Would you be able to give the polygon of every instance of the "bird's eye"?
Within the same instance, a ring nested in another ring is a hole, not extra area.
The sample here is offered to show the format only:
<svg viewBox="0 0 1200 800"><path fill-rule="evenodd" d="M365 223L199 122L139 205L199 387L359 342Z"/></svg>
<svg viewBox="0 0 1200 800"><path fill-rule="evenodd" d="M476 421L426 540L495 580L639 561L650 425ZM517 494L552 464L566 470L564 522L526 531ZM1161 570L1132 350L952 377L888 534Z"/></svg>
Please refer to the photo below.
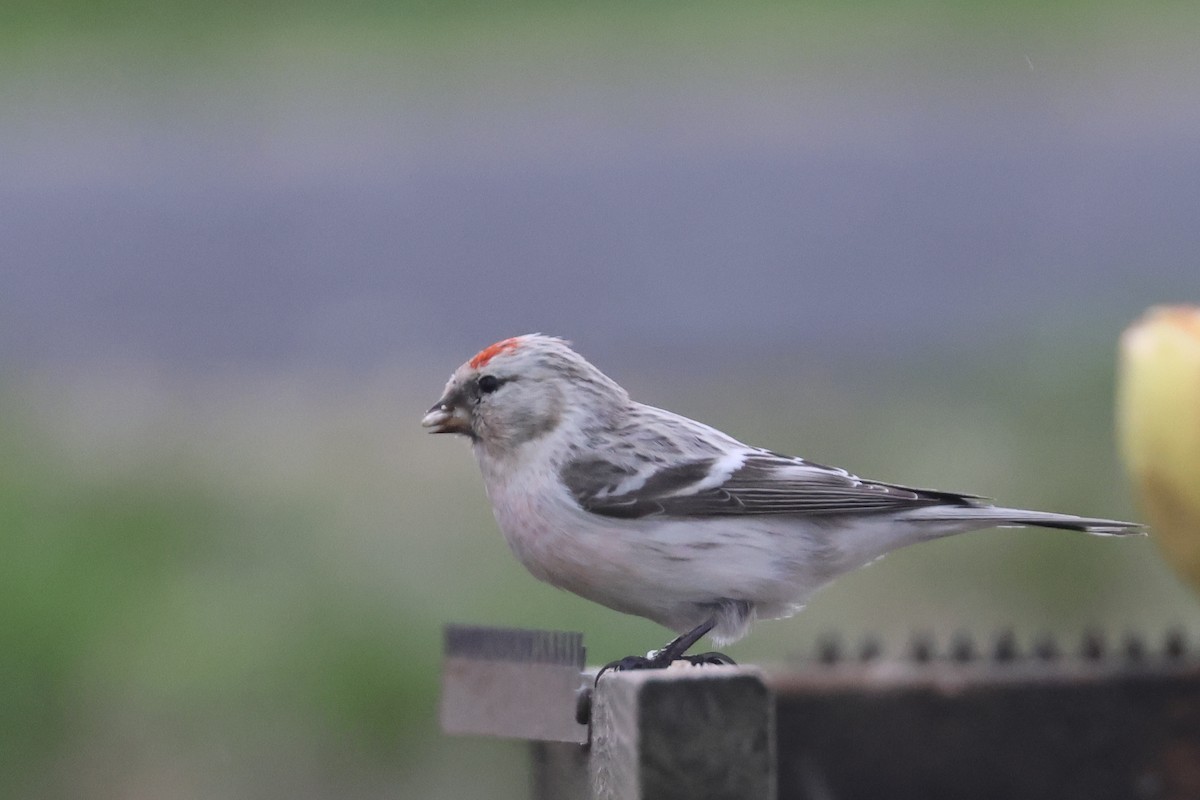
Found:
<svg viewBox="0 0 1200 800"><path fill-rule="evenodd" d="M501 385L501 381L493 375L488 374L480 377L478 381L479 390L483 393L490 393L495 391Z"/></svg>

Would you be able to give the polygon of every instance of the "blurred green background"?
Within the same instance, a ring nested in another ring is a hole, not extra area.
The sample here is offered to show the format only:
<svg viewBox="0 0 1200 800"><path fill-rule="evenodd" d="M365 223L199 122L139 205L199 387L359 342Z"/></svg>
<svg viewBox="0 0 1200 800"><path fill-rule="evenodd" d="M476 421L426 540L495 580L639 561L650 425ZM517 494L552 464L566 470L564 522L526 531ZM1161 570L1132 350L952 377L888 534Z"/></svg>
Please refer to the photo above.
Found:
<svg viewBox="0 0 1200 800"><path fill-rule="evenodd" d="M1136 517L1112 444L1113 357L1118 332L1152 302L1196 300L1200 279L1197 9L1192 4L1002 3L356 3L15 2L0 7L0 369L0 794L19 798L524 797L525 751L516 743L441 738L435 720L441 625L449 621L584 630L593 663L659 646L667 632L537 584L505 551L466 444L424 435L418 421L456 365L496 338L536 330L565 336L640 399L694 416L750 441L885 480L986 494L1009 504L1113 517ZM914 631L1036 634L1198 628L1197 606L1160 563L1151 544L1033 530L977 533L900 552L829 587L796 619L762 624L729 653L746 662L803 654L823 631L878 632L897 645Z"/></svg>

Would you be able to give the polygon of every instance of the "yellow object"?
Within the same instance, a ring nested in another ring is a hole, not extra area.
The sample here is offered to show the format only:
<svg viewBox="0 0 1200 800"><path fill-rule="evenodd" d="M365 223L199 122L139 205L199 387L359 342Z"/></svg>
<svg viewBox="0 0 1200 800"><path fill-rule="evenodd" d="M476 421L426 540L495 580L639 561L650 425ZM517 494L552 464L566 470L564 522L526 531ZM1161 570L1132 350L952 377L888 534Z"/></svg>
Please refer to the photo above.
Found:
<svg viewBox="0 0 1200 800"><path fill-rule="evenodd" d="M1200 307L1165 306L1150 309L1143 318L1126 330L1121 339L1117 411L1118 434L1126 463L1151 528L1151 535L1176 571L1200 592Z"/></svg>

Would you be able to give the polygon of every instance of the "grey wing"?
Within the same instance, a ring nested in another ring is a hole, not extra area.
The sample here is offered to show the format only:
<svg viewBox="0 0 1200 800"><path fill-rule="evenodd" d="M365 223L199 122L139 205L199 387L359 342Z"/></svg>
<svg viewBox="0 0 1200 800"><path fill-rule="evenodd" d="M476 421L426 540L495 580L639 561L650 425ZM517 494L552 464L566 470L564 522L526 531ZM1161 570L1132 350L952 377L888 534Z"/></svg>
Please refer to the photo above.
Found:
<svg viewBox="0 0 1200 800"><path fill-rule="evenodd" d="M630 519L653 516L689 518L742 515L827 516L892 512L934 505L978 506L987 504L976 496L912 488L861 479L845 471L762 450L747 450L713 458L697 458L670 466L648 465L643 471L594 456L581 458L567 465L560 474L564 483L585 510L605 516Z"/></svg>

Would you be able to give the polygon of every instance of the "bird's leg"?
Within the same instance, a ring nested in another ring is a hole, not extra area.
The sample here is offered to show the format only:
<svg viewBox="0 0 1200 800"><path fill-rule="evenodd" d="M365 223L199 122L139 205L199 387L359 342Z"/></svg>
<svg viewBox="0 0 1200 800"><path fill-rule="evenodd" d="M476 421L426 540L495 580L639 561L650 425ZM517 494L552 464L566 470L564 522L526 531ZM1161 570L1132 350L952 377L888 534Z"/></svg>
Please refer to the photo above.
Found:
<svg viewBox="0 0 1200 800"><path fill-rule="evenodd" d="M651 661L660 662L663 668L671 663L682 658L684 654L689 649L715 626L716 620L714 616L700 625L674 639L661 649L650 654Z"/></svg>
<svg viewBox="0 0 1200 800"><path fill-rule="evenodd" d="M732 659L721 653L711 652L690 656L684 655L698 640L711 631L716 623L716 618L712 617L700 625L675 638L661 649L652 651L645 656L629 656L611 662L602 667L597 675L596 682L608 670L620 671L644 669L662 669L679 660L684 660L694 665L712 664L716 665L723 664L731 665L735 663Z"/></svg>

